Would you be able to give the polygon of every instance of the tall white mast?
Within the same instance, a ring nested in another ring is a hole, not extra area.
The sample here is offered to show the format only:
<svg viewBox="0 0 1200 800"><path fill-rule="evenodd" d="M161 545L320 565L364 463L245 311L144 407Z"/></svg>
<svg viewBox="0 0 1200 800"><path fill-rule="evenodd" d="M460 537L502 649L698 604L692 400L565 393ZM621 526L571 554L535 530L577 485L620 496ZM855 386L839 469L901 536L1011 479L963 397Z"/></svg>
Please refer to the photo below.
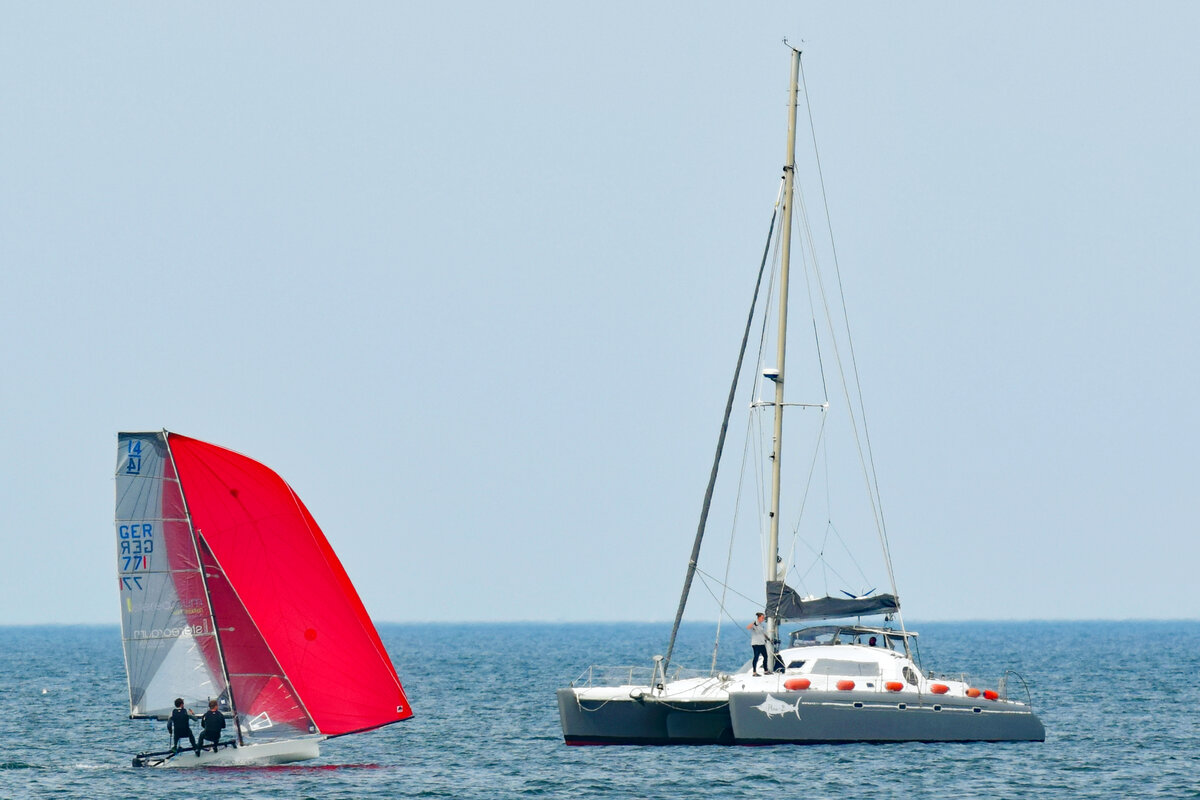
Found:
<svg viewBox="0 0 1200 800"><path fill-rule="evenodd" d="M795 148L800 50L793 48L788 103L788 129L784 179L781 258L779 293L779 311L777 357L774 378L775 386L771 500L769 527L768 560L766 575L768 581L782 580L778 570L780 492L781 482L781 464L788 301L788 291L795 167ZM777 617L769 617L767 627L769 660L768 669L774 666L774 646L778 625Z"/></svg>

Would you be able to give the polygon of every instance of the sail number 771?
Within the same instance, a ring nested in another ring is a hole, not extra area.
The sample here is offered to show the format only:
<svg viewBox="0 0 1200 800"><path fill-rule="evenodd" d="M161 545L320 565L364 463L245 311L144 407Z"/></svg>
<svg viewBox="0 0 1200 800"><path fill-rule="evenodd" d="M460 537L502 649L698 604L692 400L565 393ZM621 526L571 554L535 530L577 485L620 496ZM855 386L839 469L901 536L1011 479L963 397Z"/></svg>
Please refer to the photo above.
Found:
<svg viewBox="0 0 1200 800"><path fill-rule="evenodd" d="M118 525L120 572L146 571L150 569L150 554L154 552L153 525L145 523L125 524Z"/></svg>

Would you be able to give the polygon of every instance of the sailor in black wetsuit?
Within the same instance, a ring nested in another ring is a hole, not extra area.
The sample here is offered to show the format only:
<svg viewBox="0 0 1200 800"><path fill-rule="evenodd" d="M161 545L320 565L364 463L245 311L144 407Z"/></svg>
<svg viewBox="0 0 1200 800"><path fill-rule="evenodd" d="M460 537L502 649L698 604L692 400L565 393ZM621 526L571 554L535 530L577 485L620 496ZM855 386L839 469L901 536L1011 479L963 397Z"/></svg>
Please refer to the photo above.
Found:
<svg viewBox="0 0 1200 800"><path fill-rule="evenodd" d="M196 744L195 738L190 728L190 720L193 716L189 709L185 709L182 697L174 700L174 708L169 719L167 727L173 738L172 750L177 753L179 741L186 737L189 741L198 758L200 751Z"/></svg>
<svg viewBox="0 0 1200 800"><path fill-rule="evenodd" d="M208 705L209 709L202 717L200 723L202 728L198 748L202 751L206 740L213 742L213 752L216 753L222 730L226 725L224 717L218 709L218 701L210 700Z"/></svg>

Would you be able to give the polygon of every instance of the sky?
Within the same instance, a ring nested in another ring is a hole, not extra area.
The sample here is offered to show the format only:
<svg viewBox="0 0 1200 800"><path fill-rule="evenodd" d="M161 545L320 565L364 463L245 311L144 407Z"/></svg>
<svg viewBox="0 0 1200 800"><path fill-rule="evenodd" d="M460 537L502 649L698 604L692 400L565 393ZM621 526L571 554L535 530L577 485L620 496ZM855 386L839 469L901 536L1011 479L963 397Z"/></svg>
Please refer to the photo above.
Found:
<svg viewBox="0 0 1200 800"><path fill-rule="evenodd" d="M1193 51L1200 10L1194 3L954 3L904 3L140 3L5 3L0 40L0 470L0 624L118 623L112 479L118 431L169 429L239 451L274 467L307 503L377 621L659 621L674 614L783 157L789 41L801 49L901 601L909 620L1198 618L1196 491L1200 219L1200 62ZM701 568L722 573L738 465L724 469ZM742 568L730 615L747 619L761 599L761 565ZM716 618L714 602L700 591L688 619ZM761 547L754 539L732 547L756 563Z"/></svg>

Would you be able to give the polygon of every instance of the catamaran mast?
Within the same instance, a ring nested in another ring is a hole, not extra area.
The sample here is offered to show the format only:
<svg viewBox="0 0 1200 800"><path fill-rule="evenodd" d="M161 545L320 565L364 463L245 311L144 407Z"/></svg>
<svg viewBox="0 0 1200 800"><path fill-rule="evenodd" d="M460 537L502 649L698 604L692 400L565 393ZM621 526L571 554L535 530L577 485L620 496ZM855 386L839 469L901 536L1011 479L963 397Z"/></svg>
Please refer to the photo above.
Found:
<svg viewBox="0 0 1200 800"><path fill-rule="evenodd" d="M771 377L775 384L771 498L766 577L769 582L781 580L778 567L782 434L783 426L785 360L787 332L788 290L794 192L796 123L797 116L800 51L792 47L791 75L788 99L788 128L784 180L780 279L779 290L779 315L776 365ZM768 671L774 667L774 647L780 619L773 616L767 619Z"/></svg>

